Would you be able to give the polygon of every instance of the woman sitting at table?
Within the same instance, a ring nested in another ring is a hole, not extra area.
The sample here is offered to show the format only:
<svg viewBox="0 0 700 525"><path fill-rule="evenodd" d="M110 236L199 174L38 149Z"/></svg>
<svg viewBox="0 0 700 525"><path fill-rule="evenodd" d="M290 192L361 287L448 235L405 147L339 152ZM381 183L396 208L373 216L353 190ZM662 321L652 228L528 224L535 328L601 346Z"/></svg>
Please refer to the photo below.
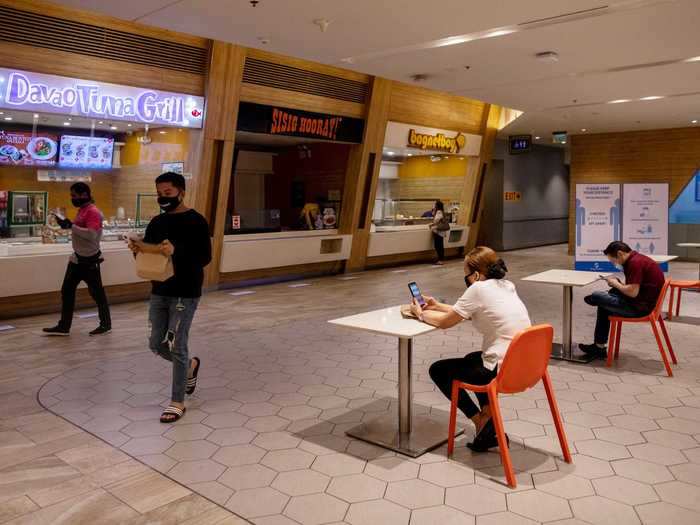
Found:
<svg viewBox="0 0 700 525"><path fill-rule="evenodd" d="M480 246L470 251L465 258L465 282L467 289L454 305L443 304L428 296L424 296L426 303L422 308L414 301L411 310L422 321L441 329L449 329L464 320L472 319L475 329L483 335L482 350L470 353L461 358L443 359L432 364L429 370L430 376L444 395L450 398L453 379L476 385L486 385L496 377L498 365L502 363L509 345L515 334L532 325L527 310L517 293L514 284L505 279L507 271L506 265L491 248ZM498 445L488 403L488 394L477 393L479 408L464 390L459 390L458 407L474 424L476 431L474 442L467 445L472 451L483 452Z"/></svg>

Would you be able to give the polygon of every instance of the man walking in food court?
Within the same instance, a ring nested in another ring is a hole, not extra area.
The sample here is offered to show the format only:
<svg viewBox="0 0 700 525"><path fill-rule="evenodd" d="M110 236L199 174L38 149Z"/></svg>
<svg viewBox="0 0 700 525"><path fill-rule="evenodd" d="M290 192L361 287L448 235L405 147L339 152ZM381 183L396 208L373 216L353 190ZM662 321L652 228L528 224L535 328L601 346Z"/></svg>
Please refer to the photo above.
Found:
<svg viewBox="0 0 700 525"><path fill-rule="evenodd" d="M579 348L585 353L603 359L607 357L606 349L610 327L609 316L618 316L632 318L645 316L653 310L666 280L658 264L648 257L631 249L626 243L619 241L614 241L607 246L603 253L607 256L608 260L624 272L626 283L622 283L616 276L610 276L604 279L611 288L606 292L598 291L584 298L585 303L597 307L597 317L593 344L580 344Z"/></svg>
<svg viewBox="0 0 700 525"><path fill-rule="evenodd" d="M159 253L172 259L174 275L163 281L152 281L152 291L150 300L149 317L151 328L149 347L155 354L172 363L172 386L171 401L160 417L161 423L172 423L180 419L185 413L185 394L191 395L195 390L201 360L197 357L189 358L188 343L189 332L201 295L205 268L211 260L211 246L209 228L206 219L196 211L187 207L184 202L186 186L184 177L178 173L168 172L157 177L155 181L159 206L164 213L153 218L147 227L143 241L130 241L129 246L133 252Z"/></svg>
<svg viewBox="0 0 700 525"><path fill-rule="evenodd" d="M105 291L102 283L100 265L103 261L100 250L103 216L92 199L90 187L86 183L78 182L70 187L71 203L79 209L75 220L71 221L67 218L54 214L57 222L62 229L71 230L72 246L74 251L69 260L61 291L62 301L61 319L56 326L42 329L46 335L54 335L65 336L69 335L72 323L75 303L76 289L82 280L86 283L90 296L97 302L100 324L97 328L90 332L91 337L111 332L111 322L110 311Z"/></svg>

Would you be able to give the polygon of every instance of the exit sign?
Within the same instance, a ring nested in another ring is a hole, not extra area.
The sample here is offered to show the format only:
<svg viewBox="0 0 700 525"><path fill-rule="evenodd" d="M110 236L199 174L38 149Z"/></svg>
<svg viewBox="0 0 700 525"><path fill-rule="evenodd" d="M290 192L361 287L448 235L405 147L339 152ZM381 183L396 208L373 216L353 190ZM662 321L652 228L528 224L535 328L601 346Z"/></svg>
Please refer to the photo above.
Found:
<svg viewBox="0 0 700 525"><path fill-rule="evenodd" d="M514 202L521 201L521 192L513 191L509 192L504 192L504 200L507 201Z"/></svg>

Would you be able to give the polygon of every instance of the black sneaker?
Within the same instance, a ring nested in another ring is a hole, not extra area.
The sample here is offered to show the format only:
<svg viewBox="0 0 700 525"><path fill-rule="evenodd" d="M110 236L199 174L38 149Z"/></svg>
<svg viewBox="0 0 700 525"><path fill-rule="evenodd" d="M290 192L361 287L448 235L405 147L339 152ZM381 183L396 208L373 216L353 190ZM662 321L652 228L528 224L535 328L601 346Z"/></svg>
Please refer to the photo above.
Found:
<svg viewBox="0 0 700 525"><path fill-rule="evenodd" d="M107 334L111 332L111 328L100 326L97 327L97 328L90 332L89 333L90 336L93 336Z"/></svg>
<svg viewBox="0 0 700 525"><path fill-rule="evenodd" d="M588 355L594 356L595 358L602 359L607 359L607 352L606 348L602 348L595 344L579 344L579 349L584 353Z"/></svg>
<svg viewBox="0 0 700 525"><path fill-rule="evenodd" d="M49 328L43 328L43 333L50 336L69 336L70 330L62 327L59 325Z"/></svg>

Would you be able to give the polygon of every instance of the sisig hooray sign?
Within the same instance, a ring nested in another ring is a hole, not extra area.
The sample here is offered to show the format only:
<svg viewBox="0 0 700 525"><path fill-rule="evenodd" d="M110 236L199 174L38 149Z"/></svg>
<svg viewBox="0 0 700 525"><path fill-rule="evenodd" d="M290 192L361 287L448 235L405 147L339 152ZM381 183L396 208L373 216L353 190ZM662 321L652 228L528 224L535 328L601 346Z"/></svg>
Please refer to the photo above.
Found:
<svg viewBox="0 0 700 525"><path fill-rule="evenodd" d="M63 114L74 116L146 123L156 125L166 125L196 128L201 128L204 108L204 98L190 95L93 81L0 68L0 108Z"/></svg>

